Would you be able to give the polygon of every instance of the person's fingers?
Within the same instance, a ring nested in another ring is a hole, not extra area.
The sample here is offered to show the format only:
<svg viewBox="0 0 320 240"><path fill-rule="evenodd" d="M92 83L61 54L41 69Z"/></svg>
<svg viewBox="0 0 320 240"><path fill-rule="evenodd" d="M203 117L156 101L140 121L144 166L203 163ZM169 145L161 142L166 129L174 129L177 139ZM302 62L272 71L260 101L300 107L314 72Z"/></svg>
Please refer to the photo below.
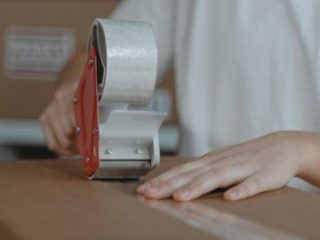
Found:
<svg viewBox="0 0 320 240"><path fill-rule="evenodd" d="M61 154L67 155L71 155L76 152L75 141L75 131L74 131L76 123L75 119L73 98L75 90L76 90L77 84L67 85L62 88L55 93L54 97L40 118L41 125L45 136L48 142L48 146L51 150Z"/></svg>
<svg viewBox="0 0 320 240"><path fill-rule="evenodd" d="M229 155L231 154L235 154L241 150L238 146L230 146L230 147L217 150L214 151L201 157L200 159L187 163L177 166L166 172L152 179L138 187L137 191L142 194L144 192L148 189L154 187L157 185L169 180L170 179L176 176L195 169L198 168L208 166L224 159Z"/></svg>
<svg viewBox="0 0 320 240"><path fill-rule="evenodd" d="M73 136L74 132L74 129L72 121L70 114L66 113L64 110L60 109L57 115L56 115L58 120L60 123L60 125L61 129L66 137L70 137Z"/></svg>
<svg viewBox="0 0 320 240"><path fill-rule="evenodd" d="M63 126L64 125L60 117L56 115L57 114L53 111L49 111L49 115L47 116L52 120L48 123L50 124L52 129L54 132L58 141L58 145L62 147L63 148L67 148L69 147L69 143L67 135Z"/></svg>
<svg viewBox="0 0 320 240"><path fill-rule="evenodd" d="M69 115L69 118L71 122L72 128L73 129L75 129L76 125L76 121L75 114L74 110L72 110Z"/></svg>
<svg viewBox="0 0 320 240"><path fill-rule="evenodd" d="M74 128L72 122L72 121L68 115L66 115L60 114L56 116L55 121L57 121L55 125L59 125L59 129L67 139L70 139L74 134Z"/></svg>
<svg viewBox="0 0 320 240"><path fill-rule="evenodd" d="M67 138L69 142L69 146L67 146L67 150L72 153L75 154L77 153L76 142L76 135L75 131L76 125L75 113L74 111L73 104L69 110L64 107L60 106L60 114L59 119L63 125L63 128L64 134Z"/></svg>
<svg viewBox="0 0 320 240"><path fill-rule="evenodd" d="M147 190L143 192L138 192L149 198L153 198L158 199L165 198L171 196L173 192L177 191L180 188L184 186L190 182L195 178L201 175L207 171L208 171L208 167L199 167L195 169L194 169L171 178L168 180L161 183L150 186Z"/></svg>
<svg viewBox="0 0 320 240"><path fill-rule="evenodd" d="M208 164L207 162L199 160L189 162L175 167L160 175L154 178L140 186L137 190L140 194L147 190L153 188L162 183L174 177L182 174L187 172L204 166Z"/></svg>
<svg viewBox="0 0 320 240"><path fill-rule="evenodd" d="M44 134L49 149L52 150L55 148L56 148L56 140L54 135L50 127L47 122L46 116L44 113L40 118L40 122L41 128Z"/></svg>
<svg viewBox="0 0 320 240"><path fill-rule="evenodd" d="M73 153L71 154L75 155L79 153L78 150L75 135L71 140L71 147L68 149Z"/></svg>
<svg viewBox="0 0 320 240"><path fill-rule="evenodd" d="M241 164L232 164L234 165L224 167L216 168L212 169L202 176L199 177L193 181L177 191L177 192L173 193L173 198L178 201L187 201L192 200L198 197L214 190L218 188L223 187L229 186L238 182L242 180L246 177L250 175L255 170L249 166Z"/></svg>
<svg viewBox="0 0 320 240"><path fill-rule="evenodd" d="M60 126L64 132L65 136L71 137L74 133L74 124L72 124L76 121L73 119L74 112L73 107L73 103L71 100L71 96L66 97L64 94L57 92L55 96L55 103L51 108L52 112L54 112L54 114L58 119L60 123Z"/></svg>
<svg viewBox="0 0 320 240"><path fill-rule="evenodd" d="M273 177L273 174L265 172L257 173L249 177L239 184L231 188L224 193L224 198L227 200L239 200L247 198L263 192L276 189L284 185L284 184L278 181L276 177Z"/></svg>
<svg viewBox="0 0 320 240"><path fill-rule="evenodd" d="M54 132L54 131L48 121L44 123L42 122L41 124L43 132L46 138L48 147L50 150L64 155L69 155L72 153L68 150L65 150L60 148L59 145L57 138Z"/></svg>
<svg viewBox="0 0 320 240"><path fill-rule="evenodd" d="M71 146L71 142L67 135L64 131L62 125L60 117L55 113L58 112L53 110L53 109L48 109L47 114L47 118L51 120L46 122L50 127L53 135L54 135L56 140L55 144L51 147L53 151L55 151L61 154L67 155L71 155L72 153L69 149Z"/></svg>
<svg viewBox="0 0 320 240"><path fill-rule="evenodd" d="M214 151L210 153L205 155L198 160L188 163L177 166L166 172L154 178L140 186L137 188L138 193L142 194L148 190L152 190L159 189L159 185L165 182L174 177L197 168L200 168L208 166L212 167L212 164L219 165L219 163L222 167L225 165L224 161L228 161L230 164L237 163L240 159L233 157L241 154L241 153L246 151L246 147L241 144L237 144L239 145L234 145Z"/></svg>

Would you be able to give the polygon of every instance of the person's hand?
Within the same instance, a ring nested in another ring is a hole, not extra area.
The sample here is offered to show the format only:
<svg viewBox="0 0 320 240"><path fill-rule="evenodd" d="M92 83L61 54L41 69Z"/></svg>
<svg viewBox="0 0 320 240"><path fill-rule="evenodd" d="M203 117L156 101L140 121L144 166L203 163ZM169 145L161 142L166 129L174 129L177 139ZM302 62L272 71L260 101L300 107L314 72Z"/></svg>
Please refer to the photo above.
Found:
<svg viewBox="0 0 320 240"><path fill-rule="evenodd" d="M49 149L59 154L69 156L77 154L75 138L75 116L73 100L76 89L80 79L81 71L78 69L82 69L86 55L85 49L82 49L70 59L60 74L58 82L58 88L53 98L40 117L40 123L48 145Z"/></svg>
<svg viewBox="0 0 320 240"><path fill-rule="evenodd" d="M176 167L162 174L139 187L136 191L146 197L151 198L160 199L172 196L176 201L186 201L195 199L218 188L230 187L224 194L224 198L228 200L237 200L244 199L262 192L279 188L287 184L292 177L303 173L303 165L311 158L312 152L314 152L313 146L305 139L308 139L308 133L298 132L278 132L260 138L212 152L195 161L189 162Z"/></svg>
<svg viewBox="0 0 320 240"><path fill-rule="evenodd" d="M74 96L77 84L65 84L58 89L55 94L53 98L46 108L44 112L40 115L40 123L48 145L49 149L59 154L69 156L76 154L75 139L75 119L73 101Z"/></svg>

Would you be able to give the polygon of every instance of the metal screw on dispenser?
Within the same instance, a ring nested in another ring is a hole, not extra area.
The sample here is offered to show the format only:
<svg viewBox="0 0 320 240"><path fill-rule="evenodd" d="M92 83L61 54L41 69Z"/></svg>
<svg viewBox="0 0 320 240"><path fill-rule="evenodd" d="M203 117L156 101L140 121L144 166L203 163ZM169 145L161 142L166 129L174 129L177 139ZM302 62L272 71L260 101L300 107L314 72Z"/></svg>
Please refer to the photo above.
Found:
<svg viewBox="0 0 320 240"><path fill-rule="evenodd" d="M73 102L75 104L79 103L78 102L78 98L76 97L74 97Z"/></svg>
<svg viewBox="0 0 320 240"><path fill-rule="evenodd" d="M89 59L89 66L93 66L94 64L94 59L90 58L92 59Z"/></svg>
<svg viewBox="0 0 320 240"><path fill-rule="evenodd" d="M136 154L140 154L140 155L144 152L140 149L136 149L135 152Z"/></svg>
<svg viewBox="0 0 320 240"><path fill-rule="evenodd" d="M94 135L98 135L99 130L97 129L99 128L94 128L93 133Z"/></svg>
<svg viewBox="0 0 320 240"><path fill-rule="evenodd" d="M113 154L113 150L109 148L107 148L105 152L107 153L105 154Z"/></svg>
<svg viewBox="0 0 320 240"><path fill-rule="evenodd" d="M81 130L82 129L78 126L78 128L77 126L75 130L76 134L80 134Z"/></svg>

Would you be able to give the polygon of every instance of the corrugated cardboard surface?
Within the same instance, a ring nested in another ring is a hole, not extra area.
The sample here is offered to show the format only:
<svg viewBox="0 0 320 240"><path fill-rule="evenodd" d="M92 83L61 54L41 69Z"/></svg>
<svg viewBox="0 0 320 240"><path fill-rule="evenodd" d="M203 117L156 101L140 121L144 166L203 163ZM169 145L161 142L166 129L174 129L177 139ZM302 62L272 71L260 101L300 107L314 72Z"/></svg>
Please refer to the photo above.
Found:
<svg viewBox="0 0 320 240"><path fill-rule="evenodd" d="M9 1L1 0L0 3L0 67L0 117L14 117L37 118L52 96L56 85L55 81L44 79L33 80L29 78L23 79L15 79L7 76L5 66L5 35L7 30L12 27L49 27L68 28L72 29L75 34L76 45L75 47L77 51L85 46L89 28L95 18L100 17L106 18L119 1L115 0L109 0L91 1L87 0L57 1L34 1L30 0L18 1Z"/></svg>
<svg viewBox="0 0 320 240"><path fill-rule="evenodd" d="M0 162L0 233L1 239L140 239L211 239L216 237L191 226L178 219L158 210L151 208L144 203L139 201L134 190L138 182L115 182L89 181L83 175L81 162L74 160L38 160L32 161ZM248 200L237 202L227 202L221 199L221 194L211 194L193 202L207 207L230 213L258 224L309 239L319 239L320 200L319 196L301 192L286 188L278 191L263 194ZM152 173L150 177L182 161L171 158L163 159L161 167ZM162 202L172 202L172 200L166 200Z"/></svg>

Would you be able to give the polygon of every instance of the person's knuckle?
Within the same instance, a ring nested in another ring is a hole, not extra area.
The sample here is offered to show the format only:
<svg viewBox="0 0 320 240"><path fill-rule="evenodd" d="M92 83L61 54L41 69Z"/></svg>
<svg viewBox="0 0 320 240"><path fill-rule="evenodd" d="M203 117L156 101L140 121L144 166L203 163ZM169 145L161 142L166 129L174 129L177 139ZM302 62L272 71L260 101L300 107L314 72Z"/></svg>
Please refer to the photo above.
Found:
<svg viewBox="0 0 320 240"><path fill-rule="evenodd" d="M48 148L52 151L57 151L58 147L56 143L54 142L49 142L48 144Z"/></svg>
<svg viewBox="0 0 320 240"><path fill-rule="evenodd" d="M157 177L152 179L149 181L150 186L151 185L156 185L161 183L162 181L158 178L160 177Z"/></svg>
<svg viewBox="0 0 320 240"><path fill-rule="evenodd" d="M213 179L219 179L223 177L224 177L226 171L224 167L212 167L204 176L204 181L211 181Z"/></svg>
<svg viewBox="0 0 320 240"><path fill-rule="evenodd" d="M208 185L208 180L204 179L206 178L201 177L201 178L196 179L192 181L189 185L188 189L194 194L199 193L197 192L202 192L206 185L207 183Z"/></svg>
<svg viewBox="0 0 320 240"><path fill-rule="evenodd" d="M170 181L165 182L159 183L159 185L161 189L172 189L174 186L174 182Z"/></svg>
<svg viewBox="0 0 320 240"><path fill-rule="evenodd" d="M197 168L198 164L199 165L201 159L196 159L198 160L190 161L179 166L178 167L178 171L189 171L194 169Z"/></svg>
<svg viewBox="0 0 320 240"><path fill-rule="evenodd" d="M61 142L61 146L63 149L67 149L71 147L71 145L72 145L70 140L66 139Z"/></svg>
<svg viewBox="0 0 320 240"><path fill-rule="evenodd" d="M246 189L245 189L248 194L252 194L258 192L261 187L262 183L261 185L261 180L258 178L255 178L251 179L248 183L247 185L246 183Z"/></svg>
<svg viewBox="0 0 320 240"><path fill-rule="evenodd" d="M48 107L46 110L46 114L45 112L46 116L48 115L49 116L53 116L51 115L55 114L56 110L55 112L55 106L56 105L52 104L49 106Z"/></svg>
<svg viewBox="0 0 320 240"><path fill-rule="evenodd" d="M202 192L200 191L204 188L205 182L203 179L198 179L194 181L189 185L189 190L192 192L196 193L198 192Z"/></svg>
<svg viewBox="0 0 320 240"><path fill-rule="evenodd" d="M261 187L262 183L262 182L261 178L257 177L257 178L252 179L251 183L254 188L257 189Z"/></svg>
<svg viewBox="0 0 320 240"><path fill-rule="evenodd" d="M214 177L218 178L223 179L227 176L228 176L229 171L230 173L230 168L225 166L224 166L222 167L221 167L215 170L215 173Z"/></svg>
<svg viewBox="0 0 320 240"><path fill-rule="evenodd" d="M72 107L71 107L68 112L67 114L69 114L69 118L72 126L74 126L75 122L75 109Z"/></svg>
<svg viewBox="0 0 320 240"><path fill-rule="evenodd" d="M47 116L46 118L46 113L45 112L41 114L39 118L40 123L44 124L46 122Z"/></svg>
<svg viewBox="0 0 320 240"><path fill-rule="evenodd" d="M178 175L182 172L184 171L182 170L181 166L177 166L175 167L174 167L166 172L157 177L158 180L162 180L170 178Z"/></svg>
<svg viewBox="0 0 320 240"><path fill-rule="evenodd" d="M241 193L242 195L247 196L250 194L251 189L249 184L244 184L242 185L238 187L237 186L237 191Z"/></svg>
<svg viewBox="0 0 320 240"><path fill-rule="evenodd" d="M66 136L69 137L73 136L74 134L74 127L73 129L70 125L70 127L66 128Z"/></svg>

